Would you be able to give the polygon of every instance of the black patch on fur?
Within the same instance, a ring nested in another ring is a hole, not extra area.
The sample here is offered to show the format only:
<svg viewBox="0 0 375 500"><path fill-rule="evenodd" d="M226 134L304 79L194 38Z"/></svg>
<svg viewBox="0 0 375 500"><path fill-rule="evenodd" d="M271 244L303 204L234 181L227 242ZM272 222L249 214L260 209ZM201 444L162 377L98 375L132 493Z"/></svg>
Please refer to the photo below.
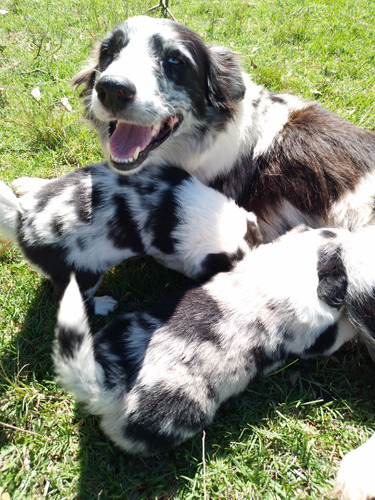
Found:
<svg viewBox="0 0 375 500"><path fill-rule="evenodd" d="M271 101L274 103L283 104L283 105L287 103L286 102L284 98L280 95L276 93L270 92L269 96Z"/></svg>
<svg viewBox="0 0 375 500"><path fill-rule="evenodd" d="M46 245L38 244L28 245L27 240L25 240L22 230L19 235L19 243L27 259L32 263L39 267L47 275L52 277L53 281L62 281L66 283L69 281L69 269L66 264L66 250L60 246L54 245Z"/></svg>
<svg viewBox="0 0 375 500"><path fill-rule="evenodd" d="M172 254L175 249L176 240L172 235L173 230L177 227L178 223L177 210L178 205L172 190L167 190L162 195L159 203L151 211L147 222L145 226L153 231L152 244L154 246L166 254Z"/></svg>
<svg viewBox="0 0 375 500"><path fill-rule="evenodd" d="M81 333L77 333L77 329L61 326L59 325L57 328L57 335L56 337L58 342L59 350L61 356L71 358L75 356L77 350L81 347L84 337Z"/></svg>
<svg viewBox="0 0 375 500"><path fill-rule="evenodd" d="M96 286L101 279L102 279L103 273L99 272L87 271L80 269L76 269L74 268L76 279L82 294L83 293L84 295L84 291L91 289ZM70 279L70 275L68 278Z"/></svg>
<svg viewBox="0 0 375 500"><path fill-rule="evenodd" d="M158 174L158 178L161 182L166 184L171 188L175 188L179 185L186 180L190 179L190 174L184 170L176 167L170 167L166 168L162 168Z"/></svg>
<svg viewBox="0 0 375 500"><path fill-rule="evenodd" d="M130 176L124 175L119 174L118 176L117 174L117 184L119 187L128 186L129 186L130 183L132 179L131 180ZM133 174L136 175L138 174Z"/></svg>
<svg viewBox="0 0 375 500"><path fill-rule="evenodd" d="M135 319L140 328L141 328L145 331L150 330L148 331L153 332L155 329L155 321L152 321L151 318L141 311L140 313L135 313Z"/></svg>
<svg viewBox="0 0 375 500"><path fill-rule="evenodd" d="M98 335L94 337L94 349L96 361L102 366L105 376L105 385L110 390L118 384L125 383L120 379L125 376L125 381L128 391L137 377L141 364L142 366L143 358L138 351L136 356L127 341L127 331L133 324L132 317L121 317L114 320L105 327L101 331Z"/></svg>
<svg viewBox="0 0 375 500"><path fill-rule="evenodd" d="M375 339L375 288L373 288L364 294L357 290L350 294L346 299L346 306L351 316L354 320L354 324L364 329Z"/></svg>
<svg viewBox="0 0 375 500"><path fill-rule="evenodd" d="M114 246L120 249L129 248L136 253L140 254L145 252L143 243L138 230L137 225L132 216L132 213L124 198L118 194L113 195L113 205L116 207L114 217L108 224L108 238L112 241ZM126 222L123 225L122 221Z"/></svg>
<svg viewBox="0 0 375 500"><path fill-rule="evenodd" d="M347 277L345 268L341 256L341 246L337 244L328 244L319 249L317 269L319 280L317 290L318 298L326 303L331 307L340 308L343 304L347 288Z"/></svg>
<svg viewBox="0 0 375 500"><path fill-rule="evenodd" d="M264 303L264 318L269 318L273 333L265 322L259 318L248 325L249 332L253 332L253 338L257 341L257 345L249 348L247 355L248 363L246 369L250 371L254 362L257 370L256 377L262 376L276 363L284 361L290 351L287 351L287 343L293 340L295 336L293 330L290 329L290 318L295 316L295 310L290 304L288 300L270 300ZM264 346L269 345L269 338L271 334L276 335L278 340L275 344L271 351Z"/></svg>
<svg viewBox="0 0 375 500"><path fill-rule="evenodd" d="M223 252L214 254L212 253L207 255L202 262L201 266L201 270L198 276L196 276L199 280L203 281L207 280L216 274L220 272L225 272L229 271L233 268L234 264L243 259L244 255L245 255L242 249L239 248L236 252L230 254Z"/></svg>
<svg viewBox="0 0 375 500"><path fill-rule="evenodd" d="M186 291L178 293L158 304L149 310L149 314L159 320L173 332L175 336L180 336L186 339L187 342L210 342L220 349L221 345L220 339L215 330L215 326L221 321L222 314L218 305L213 298L208 295L203 288L195 287ZM181 302L183 302L183 307L180 306Z"/></svg>
<svg viewBox="0 0 375 500"><path fill-rule="evenodd" d="M82 293L94 286L103 274L89 271L78 270L71 264L67 264L67 251L63 244L37 244L33 241L29 243L28 238L25 238L24 229L27 225L27 220L24 221L25 214L20 220L19 244L24 253L25 257L33 264L37 266L45 275L49 276L55 288L56 296L57 299L61 298L64 291L70 279L70 274L74 271ZM63 233L62 226L62 222L57 219L54 222L53 230L61 236ZM76 239L78 245L79 238Z"/></svg>
<svg viewBox="0 0 375 500"><path fill-rule="evenodd" d="M74 206L78 219L82 222L87 224L91 222L92 216L92 212L91 208L92 204L91 195L91 190L88 190L86 186L82 185L80 182L75 188L72 204Z"/></svg>
<svg viewBox="0 0 375 500"><path fill-rule="evenodd" d="M157 189L160 189L152 182L142 182L140 183L134 183L133 188L140 196L148 196L154 194ZM133 174L136 175L138 174ZM121 176L124 177L126 176Z"/></svg>
<svg viewBox="0 0 375 500"><path fill-rule="evenodd" d="M62 237L64 233L64 221L60 219L62 218L57 216L53 218L52 223L52 232L60 237Z"/></svg>
<svg viewBox="0 0 375 500"><path fill-rule="evenodd" d="M263 345L258 345L258 346L250 350L248 357L251 362L255 362L256 368L257 369L256 378L260 377L266 373L276 362L280 362L286 359L286 352L282 345L279 345L275 350L271 352L265 349ZM252 367L250 364L247 368L250 371Z"/></svg>
<svg viewBox="0 0 375 500"><path fill-rule="evenodd" d="M99 52L98 67L101 72L107 68L120 52L124 48L125 48L129 41L126 22L124 22L112 30L112 32L105 38L101 44Z"/></svg>
<svg viewBox="0 0 375 500"><path fill-rule="evenodd" d="M91 194L91 200L93 212L100 207L101 203L102 205L103 195L102 190L100 189L96 183L93 183Z"/></svg>
<svg viewBox="0 0 375 500"><path fill-rule="evenodd" d="M337 238L337 233L332 230L326 229L322 229L319 234L324 238L329 239L333 239Z"/></svg>
<svg viewBox="0 0 375 500"><path fill-rule="evenodd" d="M69 173L59 178L52 180L38 189L34 196L36 200L38 200L35 206L35 211L39 212L43 211L48 203L53 199L60 195L68 188L74 186L79 185L85 177L91 175L91 167L86 167Z"/></svg>
<svg viewBox="0 0 375 500"><path fill-rule="evenodd" d="M323 355L333 346L336 341L338 331L337 322L329 327L318 336L314 343L309 348L305 350L304 355L308 356Z"/></svg>
<svg viewBox="0 0 375 500"><path fill-rule="evenodd" d="M209 377L207 375L206 386L206 394L208 399L216 399L216 397L217 395L215 390L210 381Z"/></svg>
<svg viewBox="0 0 375 500"><path fill-rule="evenodd" d="M129 415L127 424L123 428L124 437L137 442L145 443L149 454L159 453L167 450L178 443L178 435L180 430L195 433L203 429L206 423L206 415L198 402L190 398L182 389L175 390L171 389L173 388L160 383L154 385L151 390L147 388L141 388L137 390L140 404L136 411ZM172 421L172 430L178 431L173 435L167 434L163 429L163 422L169 422Z"/></svg>
<svg viewBox="0 0 375 500"><path fill-rule="evenodd" d="M123 432L125 439L129 439L135 442L142 443L147 446L146 450L144 454L149 455L161 453L170 449L177 444L174 437L163 432L157 425L149 426L149 422L137 420L137 415L134 415L134 419L130 422L123 426Z"/></svg>
<svg viewBox="0 0 375 500"><path fill-rule="evenodd" d="M159 35L154 35L150 42L151 47L156 57L161 57L163 61L163 69L166 77L174 81L175 85L187 92L193 104L194 110L198 117L203 118L206 114L207 104L215 109L216 113L215 121L221 115L227 119L232 116L237 108L238 101L244 99L245 87L242 77L242 73L236 57L232 52L222 49L212 49L203 42L198 35L182 25L174 22L173 27L176 33L178 42L165 40ZM191 55L196 65L191 64L190 60L185 56L184 51L178 51L178 44L182 44ZM173 64L171 58L175 60Z"/></svg>
<svg viewBox="0 0 375 500"><path fill-rule="evenodd" d="M255 108L257 108L259 105L261 101L261 100L260 96L259 98L255 99L252 100L251 105Z"/></svg>
<svg viewBox="0 0 375 500"><path fill-rule="evenodd" d="M180 35L182 30L184 34L183 39L176 43L176 40L167 40L160 34L154 34L148 41L148 46L155 59L161 62L162 72L157 79L161 92L163 91L165 77L177 87L184 90L188 95L193 105L192 110L198 118L204 118L206 111L205 89L206 90L205 46L196 34L185 28L181 29L177 29ZM191 53L196 64L193 64L183 51L179 50L179 43L186 46L187 50Z"/></svg>

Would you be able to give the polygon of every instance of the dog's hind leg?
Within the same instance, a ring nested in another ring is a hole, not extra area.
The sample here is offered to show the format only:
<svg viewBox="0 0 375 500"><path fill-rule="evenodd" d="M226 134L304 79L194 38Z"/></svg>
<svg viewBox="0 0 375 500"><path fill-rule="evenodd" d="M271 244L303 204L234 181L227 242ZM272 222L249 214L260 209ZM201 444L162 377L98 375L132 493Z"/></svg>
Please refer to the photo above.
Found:
<svg viewBox="0 0 375 500"><path fill-rule="evenodd" d="M106 315L113 310L117 304L117 302L113 297L106 295L107 296L94 297L94 293L96 292L103 278L103 274L94 274L89 272L77 271L76 276L77 281L84 298L88 311L98 315Z"/></svg>
<svg viewBox="0 0 375 500"><path fill-rule="evenodd" d="M113 296L105 295L107 296L94 297L92 298L94 310L94 314L101 315L106 315L114 310L117 304L117 300L112 297Z"/></svg>

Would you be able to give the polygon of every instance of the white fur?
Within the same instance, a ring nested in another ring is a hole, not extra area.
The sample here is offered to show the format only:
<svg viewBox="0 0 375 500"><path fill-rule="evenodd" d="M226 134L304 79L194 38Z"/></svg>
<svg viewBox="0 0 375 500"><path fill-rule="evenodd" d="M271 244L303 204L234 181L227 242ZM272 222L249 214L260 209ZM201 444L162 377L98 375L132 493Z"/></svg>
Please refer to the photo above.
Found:
<svg viewBox="0 0 375 500"><path fill-rule="evenodd" d="M375 496L375 433L371 438L358 448L348 453L343 459L336 479L333 497L342 500L372 500Z"/></svg>
<svg viewBox="0 0 375 500"><path fill-rule="evenodd" d="M15 197L11 189L4 183L0 180L0 204L1 208L0 213L0 232L5 238L13 241L17 239L18 219L18 214L23 211L19 202Z"/></svg>
<svg viewBox="0 0 375 500"><path fill-rule="evenodd" d="M351 230L354 230L369 224L375 224L374 200L375 176L375 172L369 172L360 182L354 191L350 191L343 195L338 201L334 203L330 212L330 225L335 226L346 227Z"/></svg>

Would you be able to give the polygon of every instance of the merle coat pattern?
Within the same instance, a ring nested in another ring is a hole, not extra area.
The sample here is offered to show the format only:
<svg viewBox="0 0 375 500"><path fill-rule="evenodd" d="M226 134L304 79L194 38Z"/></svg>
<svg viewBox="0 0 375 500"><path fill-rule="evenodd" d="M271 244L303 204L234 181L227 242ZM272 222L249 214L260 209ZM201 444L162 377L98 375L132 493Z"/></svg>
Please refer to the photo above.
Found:
<svg viewBox="0 0 375 500"><path fill-rule="evenodd" d="M65 292L59 309L54 350L55 367L61 384L87 406L89 411L99 416L104 430L118 446L129 452L150 454L164 451L198 433L210 423L222 402L243 390L250 381L275 369L291 354L304 357L330 354L357 335L346 315L357 320L357 303L369 301L375 291L375 264L373 258L370 267L366 261L373 251L369 244L375 237L374 226L354 234L344 230L315 230L301 227L266 245L261 245L251 252L230 272L218 274L206 283L174 296L145 312L136 312L119 317L92 336L74 278ZM366 321L357 326L373 343L375 311L372 307L372 323Z"/></svg>
<svg viewBox="0 0 375 500"><path fill-rule="evenodd" d="M227 271L254 245L260 242L261 237L257 229L255 216L241 208L220 193L204 185L183 170L171 167L148 169L136 175L126 177L118 174L106 164L101 163L71 172L61 178L50 180L21 178L13 184L14 189L25 194L17 199L12 190L0 181L0 232L18 244L27 260L42 274L51 279L60 295L69 281L70 273L74 271L84 296L89 302L99 285L103 275L110 267L130 257L138 255L151 255L167 266L199 280L204 280L220 271ZM96 313L106 314L117 303L110 297L95 297L94 309Z"/></svg>

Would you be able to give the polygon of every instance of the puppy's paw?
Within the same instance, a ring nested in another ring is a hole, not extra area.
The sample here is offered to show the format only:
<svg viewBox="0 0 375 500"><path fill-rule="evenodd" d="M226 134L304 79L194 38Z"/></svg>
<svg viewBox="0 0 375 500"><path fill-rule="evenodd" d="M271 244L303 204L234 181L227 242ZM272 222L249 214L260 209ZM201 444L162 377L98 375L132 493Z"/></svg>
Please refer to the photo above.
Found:
<svg viewBox="0 0 375 500"><path fill-rule="evenodd" d="M13 191L17 196L21 196L36 191L50 181L45 179L30 177L22 177L14 180L10 185L10 186Z"/></svg>
<svg viewBox="0 0 375 500"><path fill-rule="evenodd" d="M93 298L94 306L94 314L101 315L106 315L114 310L117 304L117 302L113 297L109 296L103 296L99 297L95 297Z"/></svg>
<svg viewBox="0 0 375 500"><path fill-rule="evenodd" d="M358 448L348 453L342 460L336 480L334 489L332 495L333 498L341 500L371 500L375 499L375 433L368 441Z"/></svg>

